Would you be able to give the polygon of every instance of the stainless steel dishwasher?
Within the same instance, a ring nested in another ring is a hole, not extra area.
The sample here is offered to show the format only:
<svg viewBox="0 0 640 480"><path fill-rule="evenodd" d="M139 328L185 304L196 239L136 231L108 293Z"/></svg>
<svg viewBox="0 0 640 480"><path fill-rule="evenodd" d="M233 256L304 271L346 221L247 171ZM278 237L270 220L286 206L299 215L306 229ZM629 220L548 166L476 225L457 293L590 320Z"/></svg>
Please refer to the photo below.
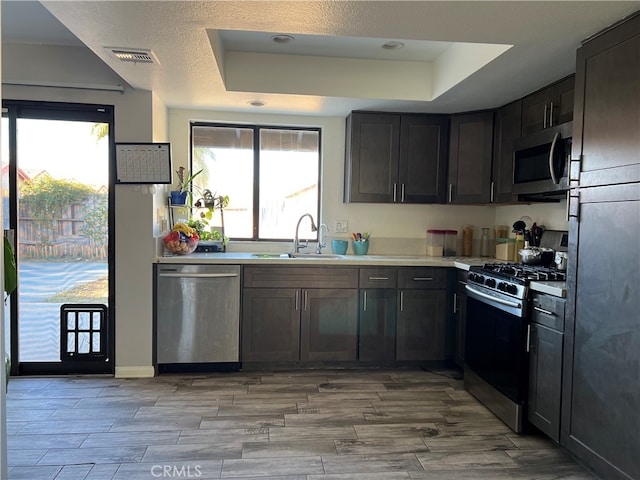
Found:
<svg viewBox="0 0 640 480"><path fill-rule="evenodd" d="M218 363L239 363L240 283L240 267L236 265L163 264L157 266L156 301L156 360L160 371L171 371L162 365L187 365Z"/></svg>

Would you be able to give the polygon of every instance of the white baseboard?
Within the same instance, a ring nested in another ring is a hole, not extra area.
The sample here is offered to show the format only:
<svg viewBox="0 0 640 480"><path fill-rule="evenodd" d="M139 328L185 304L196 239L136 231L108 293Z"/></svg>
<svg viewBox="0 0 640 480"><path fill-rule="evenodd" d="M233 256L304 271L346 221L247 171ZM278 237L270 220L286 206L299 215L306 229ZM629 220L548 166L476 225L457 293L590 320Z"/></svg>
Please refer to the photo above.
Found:
<svg viewBox="0 0 640 480"><path fill-rule="evenodd" d="M152 366L115 366L115 378L147 378L155 376L155 368Z"/></svg>

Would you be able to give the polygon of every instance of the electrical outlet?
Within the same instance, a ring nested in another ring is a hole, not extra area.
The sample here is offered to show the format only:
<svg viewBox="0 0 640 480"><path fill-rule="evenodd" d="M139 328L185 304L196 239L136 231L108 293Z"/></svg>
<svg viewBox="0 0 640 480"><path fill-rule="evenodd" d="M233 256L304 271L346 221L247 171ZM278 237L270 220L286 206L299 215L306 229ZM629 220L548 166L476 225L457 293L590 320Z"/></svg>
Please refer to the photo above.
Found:
<svg viewBox="0 0 640 480"><path fill-rule="evenodd" d="M346 220L336 220L335 223L335 232L338 233L347 233L348 229L348 221Z"/></svg>

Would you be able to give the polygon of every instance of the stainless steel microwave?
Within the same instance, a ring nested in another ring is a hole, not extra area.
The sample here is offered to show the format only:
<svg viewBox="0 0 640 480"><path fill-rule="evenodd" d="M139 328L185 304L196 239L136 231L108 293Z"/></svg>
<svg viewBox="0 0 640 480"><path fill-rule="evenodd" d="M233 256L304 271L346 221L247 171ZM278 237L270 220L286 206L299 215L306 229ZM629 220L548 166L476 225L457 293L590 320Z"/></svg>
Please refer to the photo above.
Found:
<svg viewBox="0 0 640 480"><path fill-rule="evenodd" d="M568 187L568 169L570 161L572 138L572 121L563 124L548 128L521 138L514 143L513 164L513 192L522 196L562 194Z"/></svg>

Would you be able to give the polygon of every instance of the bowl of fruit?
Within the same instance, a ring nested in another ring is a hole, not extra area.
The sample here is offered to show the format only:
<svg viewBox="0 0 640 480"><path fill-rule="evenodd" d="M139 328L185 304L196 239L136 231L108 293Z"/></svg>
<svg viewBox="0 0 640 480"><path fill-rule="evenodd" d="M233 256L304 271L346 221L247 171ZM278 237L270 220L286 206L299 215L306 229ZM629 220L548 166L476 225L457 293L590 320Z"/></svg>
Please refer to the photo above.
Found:
<svg viewBox="0 0 640 480"><path fill-rule="evenodd" d="M196 248L199 241L199 237L196 230L181 222L179 222L174 225L172 229L163 239L165 247L171 254L178 255L186 255L192 253Z"/></svg>

